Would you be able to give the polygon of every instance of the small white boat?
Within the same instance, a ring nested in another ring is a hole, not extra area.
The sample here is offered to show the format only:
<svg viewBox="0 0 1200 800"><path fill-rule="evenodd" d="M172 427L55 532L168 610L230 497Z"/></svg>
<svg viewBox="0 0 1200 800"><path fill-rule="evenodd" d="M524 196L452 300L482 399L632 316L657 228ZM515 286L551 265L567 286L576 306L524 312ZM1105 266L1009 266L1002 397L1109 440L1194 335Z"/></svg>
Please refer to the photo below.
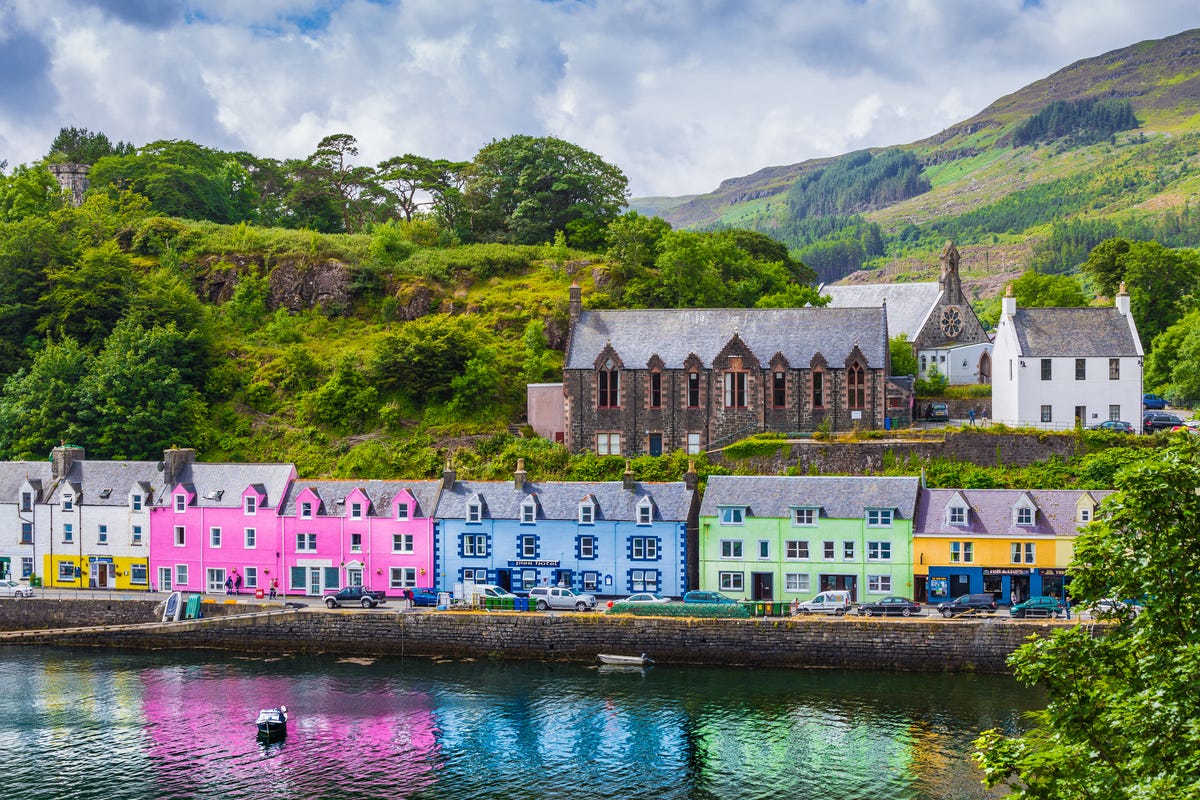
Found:
<svg viewBox="0 0 1200 800"><path fill-rule="evenodd" d="M607 654L599 654L598 658L603 664L625 666L644 666L653 665L654 661L644 654L638 656L634 656Z"/></svg>
<svg viewBox="0 0 1200 800"><path fill-rule="evenodd" d="M261 710L256 720L256 725L259 738L266 739L275 739L284 737L287 732L287 706L281 706L277 708Z"/></svg>

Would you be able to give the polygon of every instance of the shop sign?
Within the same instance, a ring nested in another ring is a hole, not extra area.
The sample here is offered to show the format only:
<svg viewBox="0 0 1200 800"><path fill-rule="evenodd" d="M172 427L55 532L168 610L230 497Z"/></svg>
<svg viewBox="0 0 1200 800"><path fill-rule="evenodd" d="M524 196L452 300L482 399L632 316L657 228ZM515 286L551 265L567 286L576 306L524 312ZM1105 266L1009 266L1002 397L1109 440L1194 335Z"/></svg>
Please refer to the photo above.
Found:
<svg viewBox="0 0 1200 800"><path fill-rule="evenodd" d="M1026 576L1031 574L1030 568L983 568L983 576Z"/></svg>
<svg viewBox="0 0 1200 800"><path fill-rule="evenodd" d="M1067 574L1067 568L1042 568L1038 570L1042 576L1051 577L1065 577Z"/></svg>
<svg viewBox="0 0 1200 800"><path fill-rule="evenodd" d="M948 577L929 576L927 583L927 591L929 596L935 598L943 598L948 596Z"/></svg>

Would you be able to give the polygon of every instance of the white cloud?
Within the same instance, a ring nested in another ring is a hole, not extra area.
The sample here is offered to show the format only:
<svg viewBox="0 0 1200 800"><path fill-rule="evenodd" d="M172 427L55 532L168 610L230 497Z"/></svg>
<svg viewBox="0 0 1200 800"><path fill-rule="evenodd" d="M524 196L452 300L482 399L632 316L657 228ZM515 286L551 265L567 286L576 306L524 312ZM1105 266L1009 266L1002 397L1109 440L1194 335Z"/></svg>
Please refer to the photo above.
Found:
<svg viewBox="0 0 1200 800"><path fill-rule="evenodd" d="M1025 8L1021 0L795 0L608 0L545 2L534 0L408 0L391 3L344 0L11 0L0 6L0 63L24 67L0 104L0 158L15 164L41 158L60 126L81 126L140 144L162 138L189 138L203 144L281 158L305 156L327 133L348 132L358 137L364 164L406 152L466 160L488 141L517 133L558 136L593 150L625 170L637 195L698 193L756 169L868 147L903 143L930 135L981 110L992 101L1076 60L1147 39L1170 35L1197 24L1192 0L1048 0Z"/></svg>

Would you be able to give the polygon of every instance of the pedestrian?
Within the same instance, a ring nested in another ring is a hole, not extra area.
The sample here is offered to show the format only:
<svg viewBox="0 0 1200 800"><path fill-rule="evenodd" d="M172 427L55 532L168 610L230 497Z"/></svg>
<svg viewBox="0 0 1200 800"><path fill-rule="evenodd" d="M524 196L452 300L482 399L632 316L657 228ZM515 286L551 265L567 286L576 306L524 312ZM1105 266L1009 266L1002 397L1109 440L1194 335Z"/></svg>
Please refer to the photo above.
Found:
<svg viewBox="0 0 1200 800"><path fill-rule="evenodd" d="M235 573L235 594L240 595L241 590L243 583L243 579L240 573Z"/></svg>
<svg viewBox="0 0 1200 800"><path fill-rule="evenodd" d="M278 583L278 579L272 579L269 589L269 599L275 600L277 596Z"/></svg>
<svg viewBox="0 0 1200 800"><path fill-rule="evenodd" d="M232 595L234 585L233 581L232 576L228 576L225 585L227 595Z"/></svg>
<svg viewBox="0 0 1200 800"><path fill-rule="evenodd" d="M969 422L971 426L975 426L976 412L974 406L968 411Z"/></svg>
<svg viewBox="0 0 1200 800"><path fill-rule="evenodd" d="M1018 601L1018 595L1015 589L1010 592L1010 605L1016 605Z"/></svg>

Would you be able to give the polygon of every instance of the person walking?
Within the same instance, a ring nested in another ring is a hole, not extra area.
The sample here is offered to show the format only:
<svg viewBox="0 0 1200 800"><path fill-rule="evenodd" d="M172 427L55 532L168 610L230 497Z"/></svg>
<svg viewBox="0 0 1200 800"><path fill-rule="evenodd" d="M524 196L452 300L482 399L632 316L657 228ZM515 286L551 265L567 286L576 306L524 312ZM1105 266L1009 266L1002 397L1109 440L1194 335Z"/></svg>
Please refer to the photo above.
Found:
<svg viewBox="0 0 1200 800"><path fill-rule="evenodd" d="M975 426L976 415L976 411L973 406L968 413L969 422L971 426Z"/></svg>
<svg viewBox="0 0 1200 800"><path fill-rule="evenodd" d="M241 590L243 583L243 579L240 573L235 573L235 595L240 595Z"/></svg>
<svg viewBox="0 0 1200 800"><path fill-rule="evenodd" d="M272 579L269 590L269 599L273 600L277 598L278 578Z"/></svg>
<svg viewBox="0 0 1200 800"><path fill-rule="evenodd" d="M225 585L227 595L232 595L234 585L232 576L228 576Z"/></svg>

